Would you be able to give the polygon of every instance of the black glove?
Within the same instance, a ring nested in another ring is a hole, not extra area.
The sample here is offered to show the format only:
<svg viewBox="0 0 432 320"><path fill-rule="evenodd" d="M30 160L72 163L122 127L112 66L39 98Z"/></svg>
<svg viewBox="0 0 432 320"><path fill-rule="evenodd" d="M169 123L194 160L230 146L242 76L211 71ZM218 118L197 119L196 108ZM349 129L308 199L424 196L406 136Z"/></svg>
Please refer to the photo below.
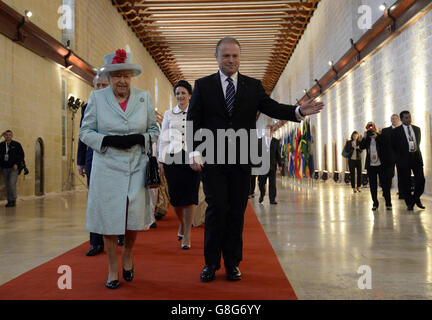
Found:
<svg viewBox="0 0 432 320"><path fill-rule="evenodd" d="M125 138L127 136L123 136L116 135L112 136L105 136L103 139L102 143L102 147L105 146L112 147L120 149L127 149L131 147L127 142Z"/></svg>
<svg viewBox="0 0 432 320"><path fill-rule="evenodd" d="M126 136L127 138L128 143L132 146L133 146L137 144L144 146L145 144L145 140L143 135L141 134L131 134Z"/></svg>
<svg viewBox="0 0 432 320"><path fill-rule="evenodd" d="M102 142L102 146L109 146L121 149L128 149L137 144L144 145L145 143L144 136L140 134L131 134L133 135L118 136L120 135L109 136L105 136Z"/></svg>

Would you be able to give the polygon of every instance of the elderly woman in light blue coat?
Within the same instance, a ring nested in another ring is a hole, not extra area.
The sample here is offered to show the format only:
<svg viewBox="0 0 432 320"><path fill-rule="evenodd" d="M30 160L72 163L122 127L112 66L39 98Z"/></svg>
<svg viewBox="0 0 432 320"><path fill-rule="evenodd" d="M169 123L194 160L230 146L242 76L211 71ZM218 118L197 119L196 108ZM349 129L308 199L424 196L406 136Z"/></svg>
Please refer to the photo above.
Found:
<svg viewBox="0 0 432 320"><path fill-rule="evenodd" d="M155 117L155 112L151 96L148 91L141 90L130 86L131 77L141 74L141 66L132 63L130 53L120 49L116 53L105 56L105 66L99 69L100 74L107 76L111 85L103 90L92 91L79 133L80 138L83 142L94 150L87 210L86 227L88 231L103 234L109 262L109 270L106 287L113 290L119 286L117 251L117 235L125 234L125 244L122 251L123 277L125 281L132 281L134 274L134 270L132 258L132 250L138 231L148 229L154 219L149 207L149 194L144 185L148 158L147 154L150 143L157 140L159 132Z"/></svg>

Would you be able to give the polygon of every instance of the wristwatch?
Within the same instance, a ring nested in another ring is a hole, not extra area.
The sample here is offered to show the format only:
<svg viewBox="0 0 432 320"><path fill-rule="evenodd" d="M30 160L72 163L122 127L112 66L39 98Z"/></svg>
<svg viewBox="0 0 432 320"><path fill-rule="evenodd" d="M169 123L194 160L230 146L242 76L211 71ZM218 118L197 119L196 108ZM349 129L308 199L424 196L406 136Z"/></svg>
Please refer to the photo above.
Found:
<svg viewBox="0 0 432 320"><path fill-rule="evenodd" d="M302 117L306 117L305 116L301 111L302 106L300 106L299 109L299 113Z"/></svg>

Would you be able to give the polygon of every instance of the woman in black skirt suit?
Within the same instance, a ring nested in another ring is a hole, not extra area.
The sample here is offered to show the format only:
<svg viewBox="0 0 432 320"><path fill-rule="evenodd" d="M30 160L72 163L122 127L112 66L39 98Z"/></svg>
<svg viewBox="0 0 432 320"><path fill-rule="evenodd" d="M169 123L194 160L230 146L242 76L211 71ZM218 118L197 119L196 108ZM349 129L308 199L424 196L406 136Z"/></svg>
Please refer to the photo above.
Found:
<svg viewBox="0 0 432 320"><path fill-rule="evenodd" d="M167 179L170 202L174 208L180 223L177 236L179 241L182 240L182 249L190 249L191 245L191 228L194 214L198 200L198 194L200 179L199 173L192 170L190 166L185 162L186 152L185 154L186 117L190 99L192 94L192 87L186 80L179 80L174 87L174 93L178 102L176 107L165 112L159 141L159 155L158 153L160 171Z"/></svg>

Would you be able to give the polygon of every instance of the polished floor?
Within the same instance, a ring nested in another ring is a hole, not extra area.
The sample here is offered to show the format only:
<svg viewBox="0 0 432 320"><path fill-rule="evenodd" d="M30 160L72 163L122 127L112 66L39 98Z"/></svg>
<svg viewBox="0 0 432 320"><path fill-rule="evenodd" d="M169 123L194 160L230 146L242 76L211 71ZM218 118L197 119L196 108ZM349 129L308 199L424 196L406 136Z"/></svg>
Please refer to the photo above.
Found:
<svg viewBox="0 0 432 320"><path fill-rule="evenodd" d="M267 197L261 205L256 196L251 202L276 253L283 268L299 299L432 299L432 220L430 212L432 201L424 196L423 203L427 209L408 212L403 202L393 193L393 211L387 211L381 206L377 212L371 211L371 202L368 188L354 195L349 186L329 182L300 185L287 180L278 179L278 205L270 205ZM84 228L87 192L71 192L37 198L20 199L15 208L0 207L0 285L88 240L88 234ZM361 268L369 270L370 289L359 289L359 279L367 276Z"/></svg>

